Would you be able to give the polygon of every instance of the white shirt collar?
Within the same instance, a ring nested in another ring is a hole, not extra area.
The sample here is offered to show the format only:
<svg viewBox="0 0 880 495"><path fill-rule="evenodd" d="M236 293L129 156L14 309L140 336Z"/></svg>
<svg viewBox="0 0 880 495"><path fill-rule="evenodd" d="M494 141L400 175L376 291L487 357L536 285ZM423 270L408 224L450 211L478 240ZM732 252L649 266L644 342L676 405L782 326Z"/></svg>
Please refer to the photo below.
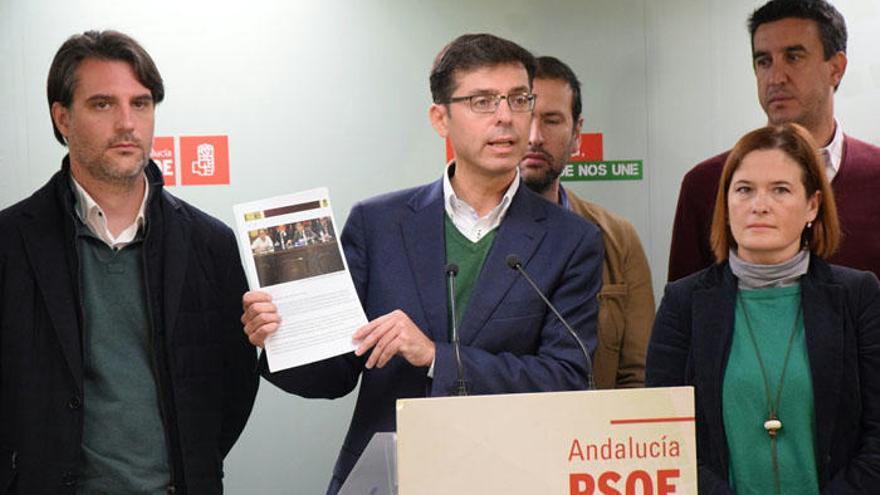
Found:
<svg viewBox="0 0 880 495"><path fill-rule="evenodd" d="M841 164L843 151L844 137L841 125L835 120L835 131L832 140L828 145L820 149L821 154L825 160L827 178L830 182L839 170Z"/></svg>
<svg viewBox="0 0 880 495"><path fill-rule="evenodd" d="M477 242L488 233L499 226L505 215L520 184L520 174L517 166L516 175L498 205L486 215L480 218L474 208L458 197L452 187L450 179L450 172L453 172L454 161L446 167L443 176L443 191L445 211L457 229L471 242Z"/></svg>
<svg viewBox="0 0 880 495"><path fill-rule="evenodd" d="M149 180L144 176L144 195L135 221L127 227L115 238L109 230L104 211L82 186L76 180L71 173L71 181L74 186L74 194L76 201L76 214L95 236L112 249L120 249L134 241L138 231L145 224L145 208L149 193Z"/></svg>

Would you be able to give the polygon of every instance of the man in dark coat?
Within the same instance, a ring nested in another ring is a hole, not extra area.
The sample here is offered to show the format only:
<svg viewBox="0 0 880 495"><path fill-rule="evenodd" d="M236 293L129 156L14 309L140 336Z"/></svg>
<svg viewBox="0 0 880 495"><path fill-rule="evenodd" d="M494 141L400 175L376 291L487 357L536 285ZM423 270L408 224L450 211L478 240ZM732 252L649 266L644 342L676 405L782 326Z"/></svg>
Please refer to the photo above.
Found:
<svg viewBox="0 0 880 495"><path fill-rule="evenodd" d="M91 31L69 38L57 52L48 76L48 99L56 138L70 149L59 172L31 196L0 213L0 493L43 494L84 493L222 493L223 460L241 432L250 413L257 388L254 350L243 336L237 307L246 285L232 232L224 224L164 191L162 175L150 158L155 107L164 97L163 81L150 56L131 38L115 31Z"/></svg>

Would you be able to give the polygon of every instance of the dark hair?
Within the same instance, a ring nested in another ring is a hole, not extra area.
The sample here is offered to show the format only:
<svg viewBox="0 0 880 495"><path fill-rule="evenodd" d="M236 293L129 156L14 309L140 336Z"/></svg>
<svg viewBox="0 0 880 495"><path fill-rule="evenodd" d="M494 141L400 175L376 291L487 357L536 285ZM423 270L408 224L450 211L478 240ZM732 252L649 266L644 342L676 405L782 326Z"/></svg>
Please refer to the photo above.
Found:
<svg viewBox="0 0 880 495"><path fill-rule="evenodd" d="M548 56L541 56L536 59L537 63L535 77L537 79L547 79L563 81L567 83L572 91L572 103L571 107L573 120L576 123L580 117L582 109L581 90L581 85L576 75L570 67L556 57Z"/></svg>
<svg viewBox="0 0 880 495"><path fill-rule="evenodd" d="M461 35L443 48L434 60L429 79L433 102L439 104L448 103L455 89L455 72L472 70L480 68L508 64L521 64L527 72L530 86L534 78L536 62L534 56L527 50L513 42L490 34L481 33Z"/></svg>
<svg viewBox="0 0 880 495"><path fill-rule="evenodd" d="M800 125L792 123L763 127L750 132L741 138L731 151L723 167L716 197L711 229L711 245L717 261L727 260L729 248L737 245L729 227L727 199L732 177L741 164L745 156L753 151L777 149L785 153L802 168L801 180L808 198L820 191L818 210L812 227L803 231L803 243L809 247L810 251L824 258L831 256L836 250L840 242L841 231L832 189L826 177L824 162L820 157L815 144L809 132Z"/></svg>
<svg viewBox="0 0 880 495"><path fill-rule="evenodd" d="M47 80L47 96L51 114L52 105L57 102L67 108L70 107L77 82L77 70L83 60L90 58L102 60L116 60L129 62L139 82L150 90L155 105L164 99L164 85L160 74L152 59L142 46L129 36L113 30L97 31L92 30L72 36L65 41L56 53L51 65ZM53 120L53 128L56 139L63 145L67 144Z"/></svg>
<svg viewBox="0 0 880 495"><path fill-rule="evenodd" d="M844 18L838 10L824 0L772 0L753 12L748 21L748 26L752 41L752 47L754 52L754 35L760 25L788 18L798 18L812 20L816 22L819 28L824 54L824 59L828 60L838 52L846 53L847 37L847 31Z"/></svg>

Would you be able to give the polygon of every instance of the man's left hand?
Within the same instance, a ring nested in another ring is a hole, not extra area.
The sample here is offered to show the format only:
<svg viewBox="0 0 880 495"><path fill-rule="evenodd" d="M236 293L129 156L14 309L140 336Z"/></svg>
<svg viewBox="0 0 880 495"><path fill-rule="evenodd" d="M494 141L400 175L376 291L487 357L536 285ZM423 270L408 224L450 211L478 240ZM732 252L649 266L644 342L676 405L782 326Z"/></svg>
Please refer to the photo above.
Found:
<svg viewBox="0 0 880 495"><path fill-rule="evenodd" d="M356 341L361 341L355 353L358 357L365 354L370 348L374 348L367 361L365 366L368 370L374 366L381 368L394 356L399 354L411 364L418 367L427 367L433 362L435 354L435 343L425 335L404 312L398 309L371 321L357 330L352 337Z"/></svg>

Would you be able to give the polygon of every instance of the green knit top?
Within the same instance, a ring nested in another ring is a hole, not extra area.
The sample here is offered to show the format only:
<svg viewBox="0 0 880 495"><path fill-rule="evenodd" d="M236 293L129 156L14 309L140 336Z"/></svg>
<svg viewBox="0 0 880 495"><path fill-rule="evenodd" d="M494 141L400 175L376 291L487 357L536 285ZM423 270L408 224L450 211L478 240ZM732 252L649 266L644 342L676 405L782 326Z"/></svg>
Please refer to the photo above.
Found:
<svg viewBox="0 0 880 495"><path fill-rule="evenodd" d="M802 317L797 317L801 307L801 285L753 290L739 289L731 348L723 379L722 403L724 427L729 451L729 483L738 495L757 494L766 495L776 493L770 436L763 426L768 417L768 402L761 365L756 354L756 346L764 365L771 403L775 403L783 366L793 327L797 325L785 374L777 415L783 426L777 433L776 448L782 493L818 494L814 400L810 366ZM750 336L747 321L751 327L755 343Z"/></svg>

